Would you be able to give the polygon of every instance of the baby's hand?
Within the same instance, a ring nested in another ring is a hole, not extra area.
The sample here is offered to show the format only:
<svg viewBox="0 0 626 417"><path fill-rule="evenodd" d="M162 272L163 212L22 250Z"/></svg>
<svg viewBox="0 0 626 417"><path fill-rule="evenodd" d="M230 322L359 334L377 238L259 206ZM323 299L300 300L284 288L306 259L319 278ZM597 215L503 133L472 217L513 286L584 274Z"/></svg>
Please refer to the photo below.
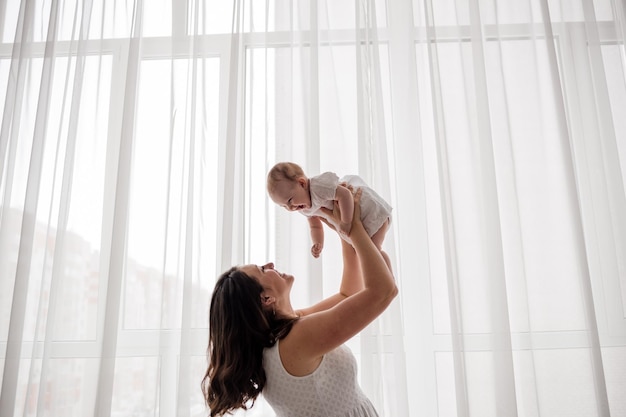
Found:
<svg viewBox="0 0 626 417"><path fill-rule="evenodd" d="M318 258L321 253L323 248L323 244L321 243L314 243L311 249L312 256L315 258Z"/></svg>

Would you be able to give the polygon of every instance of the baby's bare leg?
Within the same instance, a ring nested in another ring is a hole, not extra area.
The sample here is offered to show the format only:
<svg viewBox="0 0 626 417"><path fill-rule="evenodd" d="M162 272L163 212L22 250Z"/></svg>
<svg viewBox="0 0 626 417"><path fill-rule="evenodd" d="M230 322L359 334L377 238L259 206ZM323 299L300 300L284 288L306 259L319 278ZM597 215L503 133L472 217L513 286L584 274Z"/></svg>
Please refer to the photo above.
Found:
<svg viewBox="0 0 626 417"><path fill-rule="evenodd" d="M375 234L373 234L371 238L373 242L379 250L382 250L382 245L389 227L389 219L386 220L386 221L379 229Z"/></svg>
<svg viewBox="0 0 626 417"><path fill-rule="evenodd" d="M380 228L371 238L373 242L379 250L385 261L390 271L392 270L390 259L388 255L382 249L382 245L389 227L389 218Z"/></svg>

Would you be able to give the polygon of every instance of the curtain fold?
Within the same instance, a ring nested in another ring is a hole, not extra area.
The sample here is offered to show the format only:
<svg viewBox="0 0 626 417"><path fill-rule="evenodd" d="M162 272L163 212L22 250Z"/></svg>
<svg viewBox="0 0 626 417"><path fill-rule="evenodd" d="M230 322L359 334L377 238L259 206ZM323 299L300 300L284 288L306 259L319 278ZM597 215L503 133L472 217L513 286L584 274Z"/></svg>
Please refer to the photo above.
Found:
<svg viewBox="0 0 626 417"><path fill-rule="evenodd" d="M108 278L106 282L106 296L103 327L100 333L102 336L99 348L99 367L93 415L100 416L112 415L113 390L117 358L117 346L120 324L120 315L122 308L122 284L125 271L129 214L129 202L131 190L130 180L135 126L135 114L139 74L143 9L143 2L140 0L134 4L127 48L127 66L125 70L125 85L119 147L119 156L117 156L117 166L111 235L111 251L108 261Z"/></svg>
<svg viewBox="0 0 626 417"><path fill-rule="evenodd" d="M272 262L296 277L291 301L299 309L337 291L341 267L340 240L327 229L322 258L311 258L308 225L302 216L279 209L266 197L265 174L274 163L289 160L301 164L309 177L325 171L360 175L395 207L385 244L401 294L380 318L347 343L358 359L360 384L382 416L626 416L623 393L626 382L626 205L626 9L622 0L483 0L231 1L9 0L0 4L0 331L0 416L207 415L199 385L206 366L209 297L217 275L235 264ZM252 409L236 415L274 416L261 395Z"/></svg>
<svg viewBox="0 0 626 417"><path fill-rule="evenodd" d="M13 412L18 384L19 369L26 312L26 306L31 270L31 259L33 255L33 242L35 238L35 230L36 216L40 190L45 132L47 120L47 108L51 93L51 80L54 69L55 49L54 38L56 30L57 16L57 8L53 2L49 20L48 32L53 38L52 42L46 44L41 75L41 86L38 92L38 104L35 116L30 159L31 164L28 170L20 233L19 254L16 264L14 294L11 306L11 318L7 338L6 349L5 370L3 374L2 386L3 400L0 406L0 412L7 415ZM21 20L29 22L33 8L26 6L20 10ZM23 26L27 41L30 37L30 28L28 24ZM23 74L18 67L19 75Z"/></svg>

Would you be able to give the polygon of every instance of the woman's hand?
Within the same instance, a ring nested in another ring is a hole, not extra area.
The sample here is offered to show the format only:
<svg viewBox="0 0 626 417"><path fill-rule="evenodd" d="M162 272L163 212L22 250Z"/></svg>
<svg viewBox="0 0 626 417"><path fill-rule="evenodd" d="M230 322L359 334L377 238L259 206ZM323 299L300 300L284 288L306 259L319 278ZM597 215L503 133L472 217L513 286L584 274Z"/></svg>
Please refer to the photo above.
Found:
<svg viewBox="0 0 626 417"><path fill-rule="evenodd" d="M339 233L345 236L349 236L349 233L351 229L352 225L351 223L347 222L341 222L339 225Z"/></svg>
<svg viewBox="0 0 626 417"><path fill-rule="evenodd" d="M327 225L331 228L337 231L342 232L338 228L341 223L341 213L339 205L335 200L333 207L333 210L327 209L323 207L321 209L327 218L320 216L320 219ZM360 223L360 201L362 193L362 189L358 189L354 193L353 187L349 185L345 186L353 192L354 204L354 208L352 224L352 229L356 223Z"/></svg>

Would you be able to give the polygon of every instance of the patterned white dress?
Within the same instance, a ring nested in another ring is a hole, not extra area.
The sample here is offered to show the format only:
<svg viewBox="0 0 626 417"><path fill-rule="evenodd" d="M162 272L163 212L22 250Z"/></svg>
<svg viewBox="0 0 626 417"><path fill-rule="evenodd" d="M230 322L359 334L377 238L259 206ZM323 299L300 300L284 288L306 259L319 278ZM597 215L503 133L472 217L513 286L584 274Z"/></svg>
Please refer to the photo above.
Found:
<svg viewBox="0 0 626 417"><path fill-rule="evenodd" d="M279 341L272 347L264 350L263 362L267 380L262 393L264 397L276 412L277 417L379 417L372 404L362 391L357 380L357 365L355 357L347 346L343 345L325 355L317 369L309 375L298 377L291 375L284 369L279 353Z"/></svg>
<svg viewBox="0 0 626 417"><path fill-rule="evenodd" d="M367 185L363 179L355 175L349 175L339 178L334 172L326 172L317 176L311 177L309 186L311 198L311 208L298 211L307 217L316 216L327 218L320 209L323 207L332 210L337 186L343 181L351 185L356 189L360 188L363 190L360 203L361 209L361 219L365 229L370 237L377 232L387 219L391 220L391 214L392 208L383 198ZM350 239L342 235L339 235L350 243Z"/></svg>

